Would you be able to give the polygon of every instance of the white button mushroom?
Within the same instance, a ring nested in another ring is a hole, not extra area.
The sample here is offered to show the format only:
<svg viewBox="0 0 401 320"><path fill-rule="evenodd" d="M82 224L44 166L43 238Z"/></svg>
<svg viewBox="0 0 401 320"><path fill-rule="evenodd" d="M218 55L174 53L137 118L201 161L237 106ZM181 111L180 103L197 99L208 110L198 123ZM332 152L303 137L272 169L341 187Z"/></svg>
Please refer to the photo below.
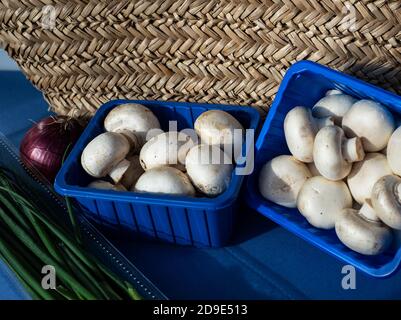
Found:
<svg viewBox="0 0 401 320"><path fill-rule="evenodd" d="M360 137L365 151L370 152L374 152L379 151L385 148L395 127L393 115L383 106L379 103L369 100L360 100L353 105L343 118L342 126L345 132L348 137Z"/></svg>
<svg viewBox="0 0 401 320"><path fill-rule="evenodd" d="M321 176L316 176L307 180L302 187L299 193L297 201L297 207L300 212L307 220L310 224L318 228L327 229L332 229L338 216L343 209L348 208L352 206L352 197L346 185L343 181L330 181Z"/></svg>
<svg viewBox="0 0 401 320"><path fill-rule="evenodd" d="M341 213L335 223L335 230L338 237L343 244L352 250L365 255L377 255L383 253L390 245L392 241L392 232L389 228L379 221L373 221L366 218L362 213L352 209L344 209Z"/></svg>
<svg viewBox="0 0 401 320"><path fill-rule="evenodd" d="M263 197L277 204L290 208L295 208L299 191L308 178L313 176L305 164L296 159L292 156L286 155L281 155L267 162L262 168L259 175L259 190Z"/></svg>
<svg viewBox="0 0 401 320"><path fill-rule="evenodd" d="M160 167L151 169L144 172L139 178L134 187L131 191L144 192L177 195L182 195L195 196L195 190L189 179L187 175L175 168L165 166L167 167Z"/></svg>
<svg viewBox="0 0 401 320"><path fill-rule="evenodd" d="M201 144L194 147L188 152L185 162L187 173L196 188L201 192L209 196L216 196L224 192L228 187L230 183L233 170L233 165L231 159L219 147L211 145Z"/></svg>
<svg viewBox="0 0 401 320"><path fill-rule="evenodd" d="M202 143L210 145L214 145L223 148L223 146L237 145L238 146L242 145L242 141L244 132L244 129L240 122L229 113L221 110L210 110L201 114L196 120L194 124L194 129L201 139Z"/></svg>
<svg viewBox="0 0 401 320"><path fill-rule="evenodd" d="M319 129L325 126L334 124L332 118L318 119L313 117L310 109L298 106L290 110L287 114L284 121L284 131L287 144L292 155L298 160L308 163L313 162L313 147L315 136Z"/></svg>
<svg viewBox="0 0 401 320"><path fill-rule="evenodd" d="M138 138L141 147L146 141L146 137L148 132L152 129L160 129L160 124L157 118L153 113L153 112L146 107L142 105L134 103L126 103L118 106L114 108L109 112L104 121L104 125L106 130L112 132L120 132L126 130L131 132L135 134Z"/></svg>
<svg viewBox="0 0 401 320"><path fill-rule="evenodd" d="M168 165L176 168L182 171L185 171L185 159L188 152L195 144L191 137L183 132L169 131L170 132L163 133L154 137L143 146L140 152L140 162L144 170L148 170L154 168Z"/></svg>
<svg viewBox="0 0 401 320"><path fill-rule="evenodd" d="M316 103L312 109L313 116L320 118L328 117L332 116L336 125L341 125L343 116L347 113L352 106L357 100L351 96L337 92L332 93L330 90L326 95L326 96L321 99Z"/></svg>
<svg viewBox="0 0 401 320"><path fill-rule="evenodd" d="M130 145L128 140L121 134L112 132L105 132L94 138L84 149L81 156L81 162L82 166L87 173L94 177L99 178L109 175L115 183L118 183L130 165L129 161L125 159L130 150Z"/></svg>
<svg viewBox="0 0 401 320"><path fill-rule="evenodd" d="M398 175L401 175L401 128L400 126L397 130L396 129L390 138L390 139L388 143L387 150L387 157L389 165L394 173Z"/></svg>
<svg viewBox="0 0 401 320"><path fill-rule="evenodd" d="M380 220L390 227L401 231L401 178L397 176L393 175L387 175L378 180L374 185L371 197L372 203L375 210Z"/></svg>
<svg viewBox="0 0 401 320"><path fill-rule="evenodd" d="M124 186L120 184L114 185L111 183L107 181L101 180L94 180L96 181L92 181L87 187L91 188L107 190L123 191L127 191L125 187Z"/></svg>
<svg viewBox="0 0 401 320"><path fill-rule="evenodd" d="M139 178L144 172L139 160L139 156L138 155L134 155L132 156L127 158L128 161L130 161L130 165L128 169L123 176L120 183L128 189L130 189L136 183Z"/></svg>
<svg viewBox="0 0 401 320"><path fill-rule="evenodd" d="M367 153L363 161L359 162L356 162L353 166L351 171L347 178L348 186L354 198L359 204L363 204L366 200L371 198L372 189L374 185L381 177L393 174L389 166L386 158L383 154L379 153Z"/></svg>
<svg viewBox="0 0 401 320"><path fill-rule="evenodd" d="M313 150L313 157L315 165L320 174L327 179L336 181L344 179L350 172L352 167L352 162L361 161L365 156L361 141L359 138L346 139L343 131L340 127L334 126L328 126L321 129L317 134L315 138Z"/></svg>

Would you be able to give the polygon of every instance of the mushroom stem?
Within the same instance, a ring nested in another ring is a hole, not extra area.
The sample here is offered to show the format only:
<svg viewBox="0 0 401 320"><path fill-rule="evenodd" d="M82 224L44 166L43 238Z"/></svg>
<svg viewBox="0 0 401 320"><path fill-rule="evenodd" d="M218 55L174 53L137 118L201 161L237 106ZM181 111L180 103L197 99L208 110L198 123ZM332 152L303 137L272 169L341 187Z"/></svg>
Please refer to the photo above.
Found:
<svg viewBox="0 0 401 320"><path fill-rule="evenodd" d="M130 165L126 172L124 174L120 182L123 186L129 190L132 186L133 187L139 178L144 172L139 160L139 155L135 155L128 158L126 160L130 161Z"/></svg>
<svg viewBox="0 0 401 320"><path fill-rule="evenodd" d="M377 216L377 215L372 205L370 200L367 199L359 210L358 214L364 218L364 219L369 221L372 222L379 222L380 220Z"/></svg>
<svg viewBox="0 0 401 320"><path fill-rule="evenodd" d="M124 159L120 162L115 166L114 166L108 174L111 178L116 184L120 182L125 173L128 169L130 165L130 161Z"/></svg>
<svg viewBox="0 0 401 320"><path fill-rule="evenodd" d="M342 151L344 159L348 162L355 162L360 161L364 159L365 154L361 141L359 137L355 137L351 139L344 139L342 145Z"/></svg>
<svg viewBox="0 0 401 320"><path fill-rule="evenodd" d="M332 116L328 117L322 118L314 118L315 124L318 129L319 130L324 127L334 125L334 117Z"/></svg>
<svg viewBox="0 0 401 320"><path fill-rule="evenodd" d="M116 132L122 134L128 141L130 145L130 154L136 154L140 151L141 145L141 138L137 136L134 132L127 130L123 129L125 130L118 131Z"/></svg>

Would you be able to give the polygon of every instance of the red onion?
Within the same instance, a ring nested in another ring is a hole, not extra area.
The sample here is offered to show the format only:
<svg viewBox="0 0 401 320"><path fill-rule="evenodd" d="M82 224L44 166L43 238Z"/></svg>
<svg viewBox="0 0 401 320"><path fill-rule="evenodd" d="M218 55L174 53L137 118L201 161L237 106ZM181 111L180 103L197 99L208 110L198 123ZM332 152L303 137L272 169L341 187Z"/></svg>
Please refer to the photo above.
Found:
<svg viewBox="0 0 401 320"><path fill-rule="evenodd" d="M62 164L63 158L68 147L70 151L82 132L83 126L81 122L75 119L69 118L65 116L52 116L44 119L34 125L25 135L21 143L20 148L21 159L27 164L34 167L46 177L49 181L53 181Z"/></svg>

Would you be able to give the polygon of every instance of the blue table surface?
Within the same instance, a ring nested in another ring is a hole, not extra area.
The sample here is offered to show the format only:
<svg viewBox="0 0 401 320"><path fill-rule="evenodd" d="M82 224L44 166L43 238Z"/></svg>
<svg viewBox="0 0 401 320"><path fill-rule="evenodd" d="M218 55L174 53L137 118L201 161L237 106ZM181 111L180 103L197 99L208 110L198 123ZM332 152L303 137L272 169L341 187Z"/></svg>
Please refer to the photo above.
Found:
<svg viewBox="0 0 401 320"><path fill-rule="evenodd" d="M356 271L356 289L343 290L341 283L344 276L341 272L344 264L340 261L316 248L247 208L241 208L239 222L231 244L227 247L218 249L203 249L176 246L143 240L129 241L110 234L113 243L155 284L171 299L218 299L394 299L401 299L401 274L400 270L386 279L376 279ZM47 105L42 96L24 77L20 72L2 71L0 75L0 130L17 146L24 133L30 126L32 122L48 115ZM10 271L0 261L0 298L19 299L26 297L18 282Z"/></svg>

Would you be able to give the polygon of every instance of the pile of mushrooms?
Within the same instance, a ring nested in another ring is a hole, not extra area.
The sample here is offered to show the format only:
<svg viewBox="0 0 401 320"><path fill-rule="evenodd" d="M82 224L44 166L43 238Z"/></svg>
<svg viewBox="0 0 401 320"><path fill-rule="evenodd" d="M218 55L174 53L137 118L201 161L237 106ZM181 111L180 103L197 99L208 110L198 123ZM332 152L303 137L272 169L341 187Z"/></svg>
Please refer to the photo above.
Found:
<svg viewBox="0 0 401 320"><path fill-rule="evenodd" d="M107 115L104 121L105 132L95 137L84 149L81 156L81 163L84 170L91 176L98 179L91 182L87 187L117 191L129 191L191 196L202 195L214 197L224 192L230 183L233 169L232 158L223 151L227 145L232 145L242 138L244 128L234 117L225 111L217 110L210 110L203 113L197 118L194 124L194 131L187 133L174 131L162 132L159 121L152 111L143 105L132 103L126 103L113 108Z"/></svg>
<svg viewBox="0 0 401 320"><path fill-rule="evenodd" d="M337 90L331 90L311 108L297 106L289 111L284 121L284 134L291 155L281 155L264 164L259 175L259 191L264 198L277 204L290 208L297 207L300 212L313 227L324 229L334 229L340 241L350 249L364 255L377 255L387 251L393 242L394 234L400 234L401 222L401 127L395 130L395 122L393 116L386 107L372 100L358 100Z"/></svg>

